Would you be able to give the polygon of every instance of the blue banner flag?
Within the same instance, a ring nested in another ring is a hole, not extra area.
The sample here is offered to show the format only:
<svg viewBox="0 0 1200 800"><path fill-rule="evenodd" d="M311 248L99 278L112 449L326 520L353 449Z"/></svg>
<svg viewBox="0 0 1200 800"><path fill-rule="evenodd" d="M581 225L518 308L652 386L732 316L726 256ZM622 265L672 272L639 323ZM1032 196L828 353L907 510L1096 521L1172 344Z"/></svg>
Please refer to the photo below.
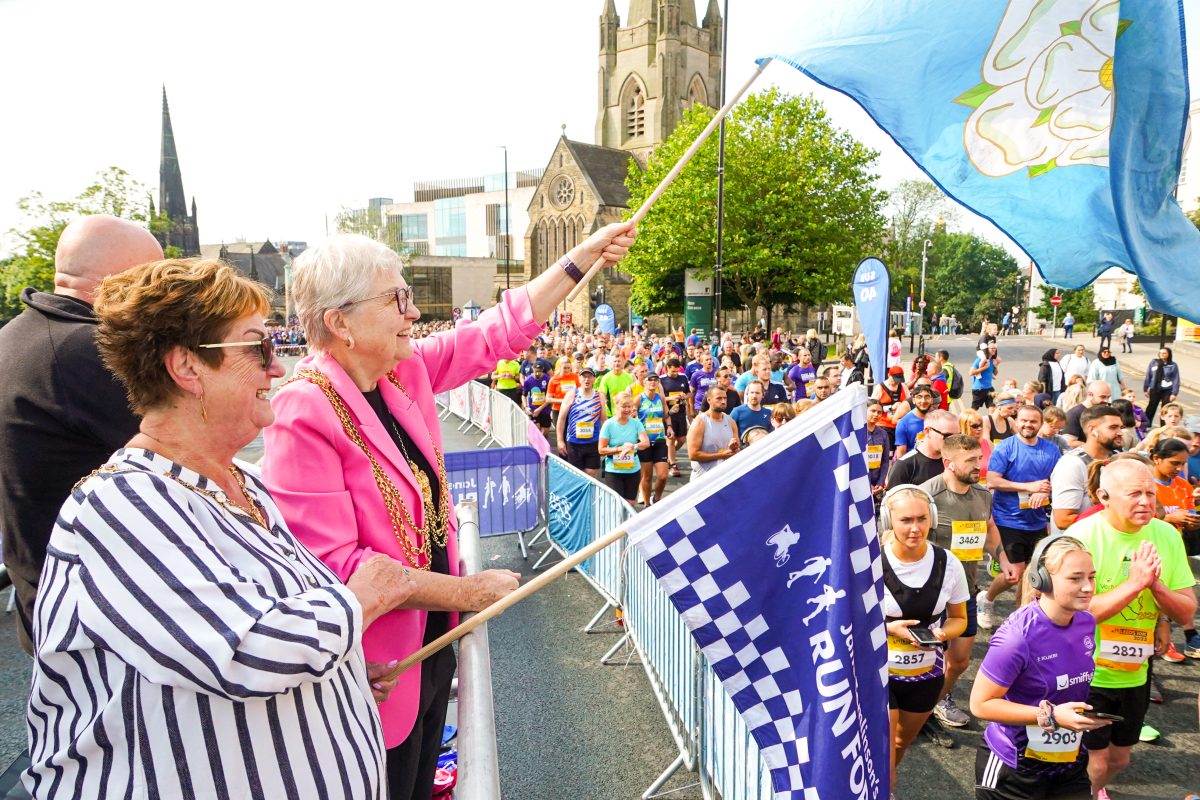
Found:
<svg viewBox="0 0 1200 800"><path fill-rule="evenodd" d="M886 637L882 612L882 567L865 452L865 387L854 384L626 523L630 543L641 551L744 719L770 771L776 798L795 800L872 800L889 797L889 766ZM783 483L802 487L810 503L786 503L765 488Z"/></svg>
<svg viewBox="0 0 1200 800"><path fill-rule="evenodd" d="M859 319L866 340L874 382L882 382L886 379L887 348L890 302L890 275L884 262L877 258L866 258L858 265L853 280L852 289Z"/></svg>
<svg viewBox="0 0 1200 800"><path fill-rule="evenodd" d="M532 530L538 523L540 477L543 466L540 455L530 446L472 451L449 452L445 454L445 466L453 500L476 499L478 507L480 536L490 536Z"/></svg>
<svg viewBox="0 0 1200 800"><path fill-rule="evenodd" d="M558 458L550 456L547 460L549 467L549 496L548 519L550 538L568 553L575 553L593 541L592 527L594 496L594 483ZM580 565L579 570L590 574L591 558Z"/></svg>
<svg viewBox="0 0 1200 800"><path fill-rule="evenodd" d="M1113 265L1135 274L1152 308L1194 319L1200 311L1200 235L1172 197L1179 176L1188 105L1182 2L1175 0L974 0L965 4L940 0L813 0L797 4L783 54L774 56L857 101L946 193L996 224L1026 251L1049 283L1078 290Z"/></svg>

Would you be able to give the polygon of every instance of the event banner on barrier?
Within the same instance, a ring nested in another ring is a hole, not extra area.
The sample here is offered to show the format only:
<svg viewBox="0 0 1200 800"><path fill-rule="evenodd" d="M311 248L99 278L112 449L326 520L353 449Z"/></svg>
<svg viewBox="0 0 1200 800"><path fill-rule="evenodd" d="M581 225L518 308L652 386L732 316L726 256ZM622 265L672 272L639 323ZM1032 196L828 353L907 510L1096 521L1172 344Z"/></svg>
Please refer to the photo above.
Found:
<svg viewBox="0 0 1200 800"><path fill-rule="evenodd" d="M549 534L551 539L568 553L574 553L589 544L593 538L592 524L593 516L594 492L593 484L586 478L566 466L559 459L551 458L547 460L549 465ZM579 566L582 571L590 574L590 559Z"/></svg>
<svg viewBox="0 0 1200 800"><path fill-rule="evenodd" d="M538 514L541 459L532 447L515 447L473 451L451 452L445 454L445 465L454 501L475 500L478 506L480 536L530 531L538 525Z"/></svg>
<svg viewBox="0 0 1200 800"><path fill-rule="evenodd" d="M887 799L889 769L886 634L882 612L881 559L864 448L866 391L861 384L853 384L818 407L626 523L630 544L641 552L744 719L768 766L777 797ZM827 503L787 504L760 489L782 475L814 497L829 498Z"/></svg>

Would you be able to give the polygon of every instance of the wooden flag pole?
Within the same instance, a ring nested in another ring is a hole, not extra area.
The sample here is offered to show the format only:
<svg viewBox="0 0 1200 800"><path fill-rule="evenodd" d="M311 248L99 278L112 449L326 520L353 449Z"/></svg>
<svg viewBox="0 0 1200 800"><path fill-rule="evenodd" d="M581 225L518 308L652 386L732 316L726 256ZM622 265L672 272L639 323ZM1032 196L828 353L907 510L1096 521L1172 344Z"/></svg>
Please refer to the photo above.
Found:
<svg viewBox="0 0 1200 800"><path fill-rule="evenodd" d="M708 138L717 128L770 62L770 59L764 59L746 82L726 103L710 121L706 127L681 158L637 210L631 218L636 224L642 220L661 196L672 183ZM568 295L567 300L574 300L607 261L602 257L595 262L576 286Z"/></svg>
<svg viewBox="0 0 1200 800"><path fill-rule="evenodd" d="M555 565L526 584L481 611L406 658L391 672L385 677L389 679L399 675L503 612L515 604L537 592L587 559L626 536L626 531L618 529L613 531Z"/></svg>

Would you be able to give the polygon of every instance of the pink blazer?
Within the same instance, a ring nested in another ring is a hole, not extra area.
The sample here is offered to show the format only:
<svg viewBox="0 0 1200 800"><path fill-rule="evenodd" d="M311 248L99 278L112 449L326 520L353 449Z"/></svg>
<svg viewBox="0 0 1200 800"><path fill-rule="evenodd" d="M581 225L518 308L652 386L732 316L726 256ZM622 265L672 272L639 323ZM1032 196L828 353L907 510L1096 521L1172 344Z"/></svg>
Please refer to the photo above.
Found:
<svg viewBox="0 0 1200 800"><path fill-rule="evenodd" d="M293 534L345 581L365 559L381 553L408 564L365 454L348 436L321 388L307 381L296 381L279 390L271 402L277 419L264 431L265 453L262 463L264 480ZM399 362L394 370L407 396L386 380L379 381L380 393L393 414L404 425L431 464L437 464L425 428L440 449L443 441L433 393L446 391L490 371L498 359L511 357L529 345L542 326L534 318L525 288L507 291L499 305L480 314L479 321L415 341L413 358ZM420 526L424 523L423 505L409 466L365 399L339 363L328 354L318 353L302 360L297 368L313 367L325 374L345 402L366 443L401 494L409 512ZM382 662L403 658L421 648L427 612L416 610L396 610L378 618L362 636L367 660ZM412 730L419 701L420 665L401 675L397 687L379 708L387 748L401 744ZM458 574L457 538L450 535L447 546L451 574ZM458 524L451 513L451 532ZM450 624L457 625L457 614L452 614Z"/></svg>

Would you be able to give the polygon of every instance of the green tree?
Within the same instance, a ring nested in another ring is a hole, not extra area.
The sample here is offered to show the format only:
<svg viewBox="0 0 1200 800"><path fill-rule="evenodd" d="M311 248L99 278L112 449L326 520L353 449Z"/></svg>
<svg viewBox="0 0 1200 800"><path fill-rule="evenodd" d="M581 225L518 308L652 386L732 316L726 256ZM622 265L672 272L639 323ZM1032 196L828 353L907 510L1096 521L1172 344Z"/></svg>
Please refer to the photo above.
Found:
<svg viewBox="0 0 1200 800"><path fill-rule="evenodd" d="M382 221L379 211L371 209L353 209L343 206L335 216L335 228L340 233L350 233L363 235L383 243L402 256L408 256L412 251L412 245L403 240L400 222L391 218Z"/></svg>
<svg viewBox="0 0 1200 800"><path fill-rule="evenodd" d="M787 96L772 88L746 98L727 119L724 211L723 290L731 306L736 302L771 313L772 307L825 302L846 297L854 266L865 255L877 251L883 228L881 211L886 195L877 189L873 170L877 154L828 122L822 104L808 96ZM708 140L639 226L639 244L621 264L633 277L633 306L641 313L681 313L684 300L684 270L699 267L701 277L711 276L715 257L717 136ZM632 163L626 180L630 210L639 207L697 137L714 112L705 106L693 105L672 135L656 149L645 172Z"/></svg>
<svg viewBox="0 0 1200 800"><path fill-rule="evenodd" d="M926 288L926 300L930 311L958 317L960 328L973 328L985 316L997 322L1014 304L1023 305L1023 278L1015 258L1004 249L973 233L951 232L936 229L930 232ZM907 294L907 284L900 284L894 280L894 305L903 306L895 298Z"/></svg>
<svg viewBox="0 0 1200 800"><path fill-rule="evenodd" d="M0 264L0 325L21 312L20 294L26 286L42 291L53 291L54 255L60 235L69 222L81 216L102 213L148 224L151 230L165 222L160 218L149 220L149 196L145 187L120 168L110 167L98 173L94 181L73 199L64 201L48 200L39 192L34 192L18 201L17 205L24 218L21 225L8 231L16 244L14 255Z"/></svg>
<svg viewBox="0 0 1200 800"><path fill-rule="evenodd" d="M1098 314L1095 304L1094 287L1091 283L1079 290L1058 290L1063 302L1058 308L1057 317L1060 323L1068 311L1074 315L1076 326L1080 328L1090 327L1096 322ZM1054 310L1050 302L1053 293L1045 290L1041 304L1034 308L1039 317L1049 320L1054 318Z"/></svg>
<svg viewBox="0 0 1200 800"><path fill-rule="evenodd" d="M948 197L934 184L928 181L904 180L889 192L886 212L889 216L888 234L885 240L884 259L890 270L894 287L920 286L921 254L926 240L930 241L957 221L958 213Z"/></svg>

